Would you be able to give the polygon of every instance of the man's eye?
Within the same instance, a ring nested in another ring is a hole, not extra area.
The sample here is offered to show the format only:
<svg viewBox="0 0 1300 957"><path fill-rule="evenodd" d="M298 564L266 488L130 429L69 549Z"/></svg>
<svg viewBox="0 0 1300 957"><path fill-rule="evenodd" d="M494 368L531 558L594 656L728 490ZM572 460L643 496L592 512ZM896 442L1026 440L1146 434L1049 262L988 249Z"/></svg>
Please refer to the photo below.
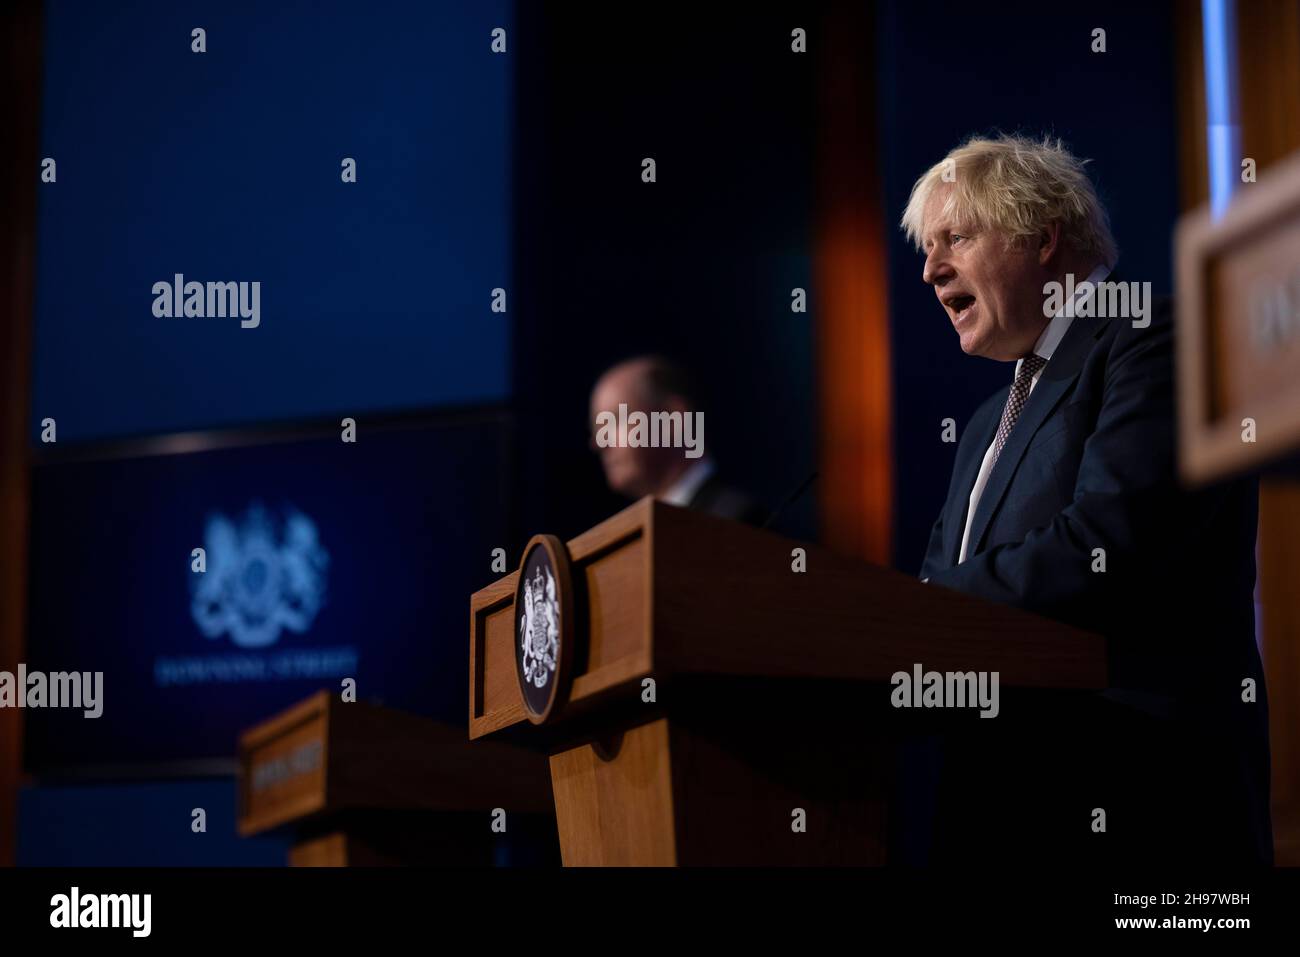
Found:
<svg viewBox="0 0 1300 957"><path fill-rule="evenodd" d="M956 243L966 238L964 235L958 234L952 234L951 239L952 243Z"/></svg>

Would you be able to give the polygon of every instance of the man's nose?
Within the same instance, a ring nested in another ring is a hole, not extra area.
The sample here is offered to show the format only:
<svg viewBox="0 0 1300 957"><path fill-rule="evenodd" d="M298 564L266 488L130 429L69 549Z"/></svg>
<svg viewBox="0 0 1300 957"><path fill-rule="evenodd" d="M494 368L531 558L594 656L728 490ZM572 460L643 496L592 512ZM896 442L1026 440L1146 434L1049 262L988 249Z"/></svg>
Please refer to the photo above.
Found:
<svg viewBox="0 0 1300 957"><path fill-rule="evenodd" d="M951 279L954 273L950 263L938 252L937 247L927 255L923 269L923 282L932 285L941 285Z"/></svg>

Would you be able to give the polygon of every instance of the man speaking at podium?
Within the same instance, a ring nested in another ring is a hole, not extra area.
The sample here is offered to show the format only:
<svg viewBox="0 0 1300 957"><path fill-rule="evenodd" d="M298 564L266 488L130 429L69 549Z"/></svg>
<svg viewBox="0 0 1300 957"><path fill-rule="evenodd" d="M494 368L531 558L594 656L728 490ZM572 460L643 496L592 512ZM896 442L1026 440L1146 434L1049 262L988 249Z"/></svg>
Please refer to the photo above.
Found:
<svg viewBox="0 0 1300 957"><path fill-rule="evenodd" d="M1057 142L1006 136L970 140L916 180L901 225L924 256L923 274L965 353L1006 364L1008 384L977 408L962 431L945 502L932 531L920 574L932 584L1020 607L1106 636L1111 687L1073 743L1092 741L1079 750L1059 740L1005 761L1013 776L1003 793L1047 794L1016 809L985 808L1026 842L1056 839L1070 851L1095 860L1271 862L1266 703L1254 629L1257 484L1245 480L1193 493L1181 488L1176 477L1171 307L1144 302L1141 283L1120 281L1108 218L1080 162ZM943 772L969 781L975 759L950 747ZM1105 829L1096 828L1097 808L1105 811ZM1053 775L1071 761L1076 770Z"/></svg>

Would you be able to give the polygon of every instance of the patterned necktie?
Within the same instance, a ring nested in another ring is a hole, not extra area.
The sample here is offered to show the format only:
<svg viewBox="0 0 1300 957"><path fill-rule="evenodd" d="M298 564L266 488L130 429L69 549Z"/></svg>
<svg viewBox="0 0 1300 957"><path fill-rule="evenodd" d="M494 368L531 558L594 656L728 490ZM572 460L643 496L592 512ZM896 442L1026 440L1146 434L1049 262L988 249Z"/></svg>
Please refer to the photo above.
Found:
<svg viewBox="0 0 1300 957"><path fill-rule="evenodd" d="M1017 374L1005 405L996 435L994 456L991 465L996 463L1010 434L1014 427L1030 393L1033 377L1048 361L1034 353L1022 359L1020 372Z"/></svg>

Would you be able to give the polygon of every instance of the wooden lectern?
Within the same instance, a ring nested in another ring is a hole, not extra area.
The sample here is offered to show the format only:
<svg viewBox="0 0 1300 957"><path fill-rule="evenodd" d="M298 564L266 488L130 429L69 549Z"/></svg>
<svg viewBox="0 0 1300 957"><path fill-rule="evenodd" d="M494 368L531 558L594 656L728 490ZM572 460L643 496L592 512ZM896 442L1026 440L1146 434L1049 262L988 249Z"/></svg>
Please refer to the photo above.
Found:
<svg viewBox="0 0 1300 957"><path fill-rule="evenodd" d="M1010 607L998 606L773 534L645 498L566 544L542 537L532 540L518 570L471 596L470 738L497 736L532 742L548 750L562 856L565 865L636 865L884 863L889 821L889 704L891 675L914 670L998 672L1003 689L1099 689L1106 686L1104 640Z"/></svg>
<svg viewBox="0 0 1300 957"><path fill-rule="evenodd" d="M339 866L413 864L491 864L494 835L490 827L492 809L500 807L512 816L551 815L551 803L545 765L536 754L512 747L475 748L466 741L463 730L415 715L362 702L343 703L336 692L322 691L243 733L239 741L238 831L243 837L287 826L296 831L288 863L300 866Z"/></svg>

